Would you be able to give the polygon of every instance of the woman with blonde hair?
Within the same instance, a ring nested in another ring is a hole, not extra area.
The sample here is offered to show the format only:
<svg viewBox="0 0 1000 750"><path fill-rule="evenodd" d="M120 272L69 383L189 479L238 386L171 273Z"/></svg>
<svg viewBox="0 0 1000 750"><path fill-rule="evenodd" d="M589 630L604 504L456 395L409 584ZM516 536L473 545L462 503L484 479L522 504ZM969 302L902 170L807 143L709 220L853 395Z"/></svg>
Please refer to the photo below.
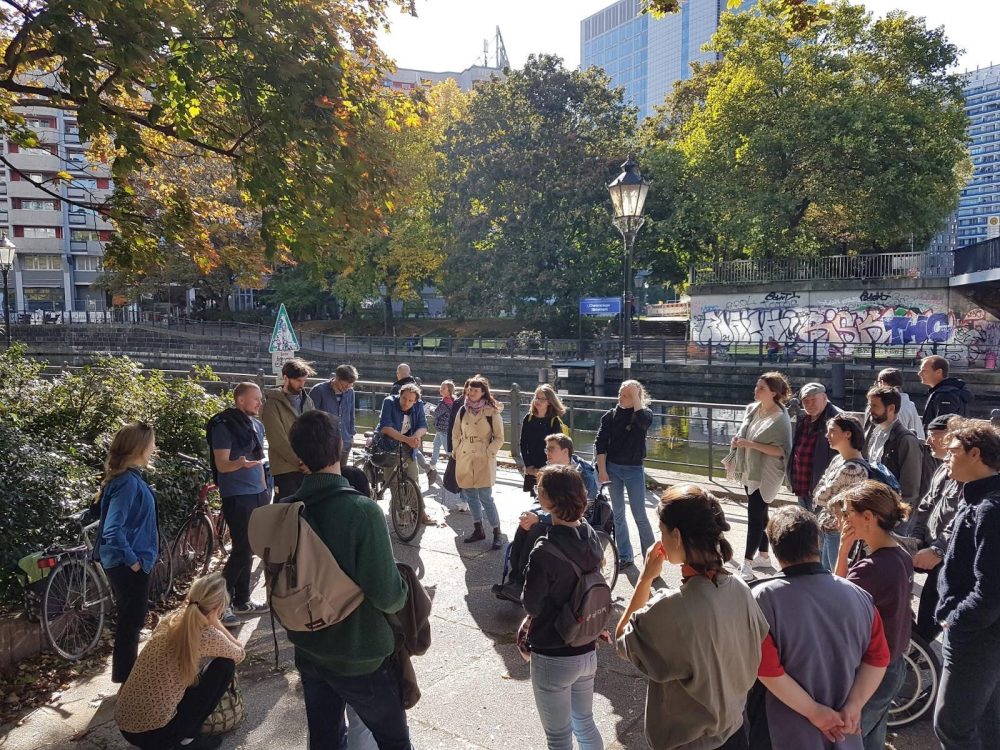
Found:
<svg viewBox="0 0 1000 750"><path fill-rule="evenodd" d="M610 482L610 498L612 502L620 569L633 565L633 553L625 511L625 494L627 490L630 509L638 529L641 548L640 560L655 541L647 512L645 498L645 479L643 461L646 455L646 435L652 423L652 413L649 409L650 397L642 384L635 380L626 380L620 386L617 405L602 415L595 443L595 451L599 480L602 484Z"/></svg>
<svg viewBox="0 0 1000 750"><path fill-rule="evenodd" d="M119 693L115 713L115 720L124 738L131 744L145 750L162 750L178 747L194 749L219 747L222 738L198 735L201 726L212 713L233 680L236 664L244 659L245 653L241 643L219 622L229 600L225 579L217 572L194 581L183 606L163 619L139 656L132 674ZM211 659L204 669L198 670L203 659Z"/></svg>
<svg viewBox="0 0 1000 750"><path fill-rule="evenodd" d="M456 464L455 475L457 483L461 489L463 501L468 503L474 519L474 532L464 539L464 544L486 539L483 523L484 512L493 529L492 549L498 550L503 546L498 512L492 494L492 489L496 481L497 454L504 441L504 428L499 406L491 393L488 380L481 376L475 376L466 382L464 402L458 410L452 430L453 451Z"/></svg>
<svg viewBox="0 0 1000 750"><path fill-rule="evenodd" d="M570 431L561 418L566 410L552 386L544 383L536 388L529 412L525 416L522 423L519 445L524 467L523 491L534 494L537 473L546 463L545 440L550 434L560 433L568 435Z"/></svg>
<svg viewBox="0 0 1000 750"><path fill-rule="evenodd" d="M743 564L739 569L744 580L752 582L756 577L752 570L755 554L759 549L763 557L767 551L768 506L773 502L784 479L786 466L792 449L792 431L790 419L785 406L790 398L791 390L787 378L779 372L767 372L759 377L755 386L753 402L747 406L738 434L732 440L732 452L722 461L729 473L743 484L748 500L747 546Z"/></svg>
<svg viewBox="0 0 1000 750"><path fill-rule="evenodd" d="M155 434L151 426L140 421L123 426L113 439L107 453L100 494L100 522L95 541L95 553L105 571L113 592L117 615L112 661L112 682L120 684L126 681L136 660L140 633L146 618L151 571L158 557L158 529L155 499L141 472L148 464L155 449Z"/></svg>

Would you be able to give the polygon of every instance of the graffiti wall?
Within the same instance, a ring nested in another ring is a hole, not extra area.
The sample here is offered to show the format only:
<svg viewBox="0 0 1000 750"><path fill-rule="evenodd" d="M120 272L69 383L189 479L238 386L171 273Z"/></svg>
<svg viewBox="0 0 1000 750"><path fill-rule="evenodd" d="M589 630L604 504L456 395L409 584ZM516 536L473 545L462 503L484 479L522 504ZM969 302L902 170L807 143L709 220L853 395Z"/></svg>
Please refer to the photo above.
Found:
<svg viewBox="0 0 1000 750"><path fill-rule="evenodd" d="M969 366L993 366L1000 350L1000 320L979 308L970 306L965 298L945 288L929 289L873 291L869 290L808 292L773 291L765 294L739 294L693 297L691 301L691 335L694 342L703 345L757 344L773 338L786 347L820 342L825 352L847 354L857 346L912 345L929 350L935 343L939 351L955 361L968 359Z"/></svg>

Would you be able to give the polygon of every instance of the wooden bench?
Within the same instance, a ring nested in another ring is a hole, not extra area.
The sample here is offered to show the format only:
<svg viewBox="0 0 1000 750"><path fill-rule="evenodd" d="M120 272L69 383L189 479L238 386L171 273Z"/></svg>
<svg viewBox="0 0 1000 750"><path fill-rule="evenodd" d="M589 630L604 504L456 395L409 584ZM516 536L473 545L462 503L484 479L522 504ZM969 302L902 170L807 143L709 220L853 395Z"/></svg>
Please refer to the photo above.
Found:
<svg viewBox="0 0 1000 750"><path fill-rule="evenodd" d="M495 339L475 339L468 347L468 351L503 351L506 347L506 341Z"/></svg>
<svg viewBox="0 0 1000 750"><path fill-rule="evenodd" d="M439 337L421 337L419 340L416 348L423 350L429 350L436 351L446 344L446 339Z"/></svg>

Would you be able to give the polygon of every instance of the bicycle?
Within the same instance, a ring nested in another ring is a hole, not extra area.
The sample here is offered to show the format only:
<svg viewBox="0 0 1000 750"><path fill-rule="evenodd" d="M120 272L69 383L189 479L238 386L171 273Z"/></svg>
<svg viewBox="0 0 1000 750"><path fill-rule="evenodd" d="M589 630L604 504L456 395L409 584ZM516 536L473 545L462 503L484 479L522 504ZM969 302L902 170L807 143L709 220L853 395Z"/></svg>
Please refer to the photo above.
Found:
<svg viewBox="0 0 1000 750"><path fill-rule="evenodd" d="M200 489L192 511L181 525L171 545L171 557L174 561L179 575L197 574L206 576L214 552L217 547L223 555L227 554L225 543L228 532L224 516L221 512L211 508L208 501L209 494L217 490L216 484L206 481ZM203 461L197 458L183 454L177 454L182 463L202 471L207 475L208 469Z"/></svg>
<svg viewBox="0 0 1000 750"><path fill-rule="evenodd" d="M911 636L908 652L903 655L905 670L904 682L889 708L888 726L895 729L905 727L932 715L941 678L942 668L938 657L927 642L914 632Z"/></svg>
<svg viewBox="0 0 1000 750"><path fill-rule="evenodd" d="M353 464L364 472L371 489L371 497L373 501L380 502L386 489L390 490L389 512L392 525L398 539L402 542L408 542L415 537L420 527L424 509L423 498L417 483L405 473L410 460L400 444L396 456L390 451L380 451L375 446L373 437L374 433L365 433L366 442L359 459ZM390 478L386 480L386 471L396 467Z"/></svg>
<svg viewBox="0 0 1000 750"><path fill-rule="evenodd" d="M103 630L104 621L114 604L111 588L103 567L92 559L93 543L92 537L99 523L88 508L62 520L75 522L80 528L78 543L71 547L54 546L46 549L37 560L39 570L51 570L47 577L40 605L40 618L46 640L56 653L72 661L79 660L96 646ZM166 547L160 533L160 553L151 573L150 605L158 603L170 592L173 570L169 554L164 554Z"/></svg>
<svg viewBox="0 0 1000 750"><path fill-rule="evenodd" d="M585 517L588 522L595 530L596 535L600 542L604 553L601 565L601 572L609 587L613 592L619 573L619 557L617 546L612 504L606 492L611 483L606 481L599 486L597 498L589 503L587 509Z"/></svg>

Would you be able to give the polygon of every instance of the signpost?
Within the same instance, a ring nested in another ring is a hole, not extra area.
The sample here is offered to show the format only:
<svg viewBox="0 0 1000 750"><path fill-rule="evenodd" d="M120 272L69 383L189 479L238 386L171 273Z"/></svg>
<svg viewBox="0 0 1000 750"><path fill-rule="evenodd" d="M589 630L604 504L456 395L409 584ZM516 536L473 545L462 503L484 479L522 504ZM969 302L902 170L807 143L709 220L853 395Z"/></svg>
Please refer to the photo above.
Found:
<svg viewBox="0 0 1000 750"><path fill-rule="evenodd" d="M1000 237L1000 216L991 215L987 217L987 238L992 239Z"/></svg>
<svg viewBox="0 0 1000 750"><path fill-rule="evenodd" d="M269 351L272 355L272 368L275 375L280 375L283 364L294 357L296 351L301 347L292 325L284 304L281 303L269 345Z"/></svg>
<svg viewBox="0 0 1000 750"><path fill-rule="evenodd" d="M602 317L615 317L621 313L622 301L620 297L613 297L609 298L581 298L579 304L579 312L580 316Z"/></svg>

